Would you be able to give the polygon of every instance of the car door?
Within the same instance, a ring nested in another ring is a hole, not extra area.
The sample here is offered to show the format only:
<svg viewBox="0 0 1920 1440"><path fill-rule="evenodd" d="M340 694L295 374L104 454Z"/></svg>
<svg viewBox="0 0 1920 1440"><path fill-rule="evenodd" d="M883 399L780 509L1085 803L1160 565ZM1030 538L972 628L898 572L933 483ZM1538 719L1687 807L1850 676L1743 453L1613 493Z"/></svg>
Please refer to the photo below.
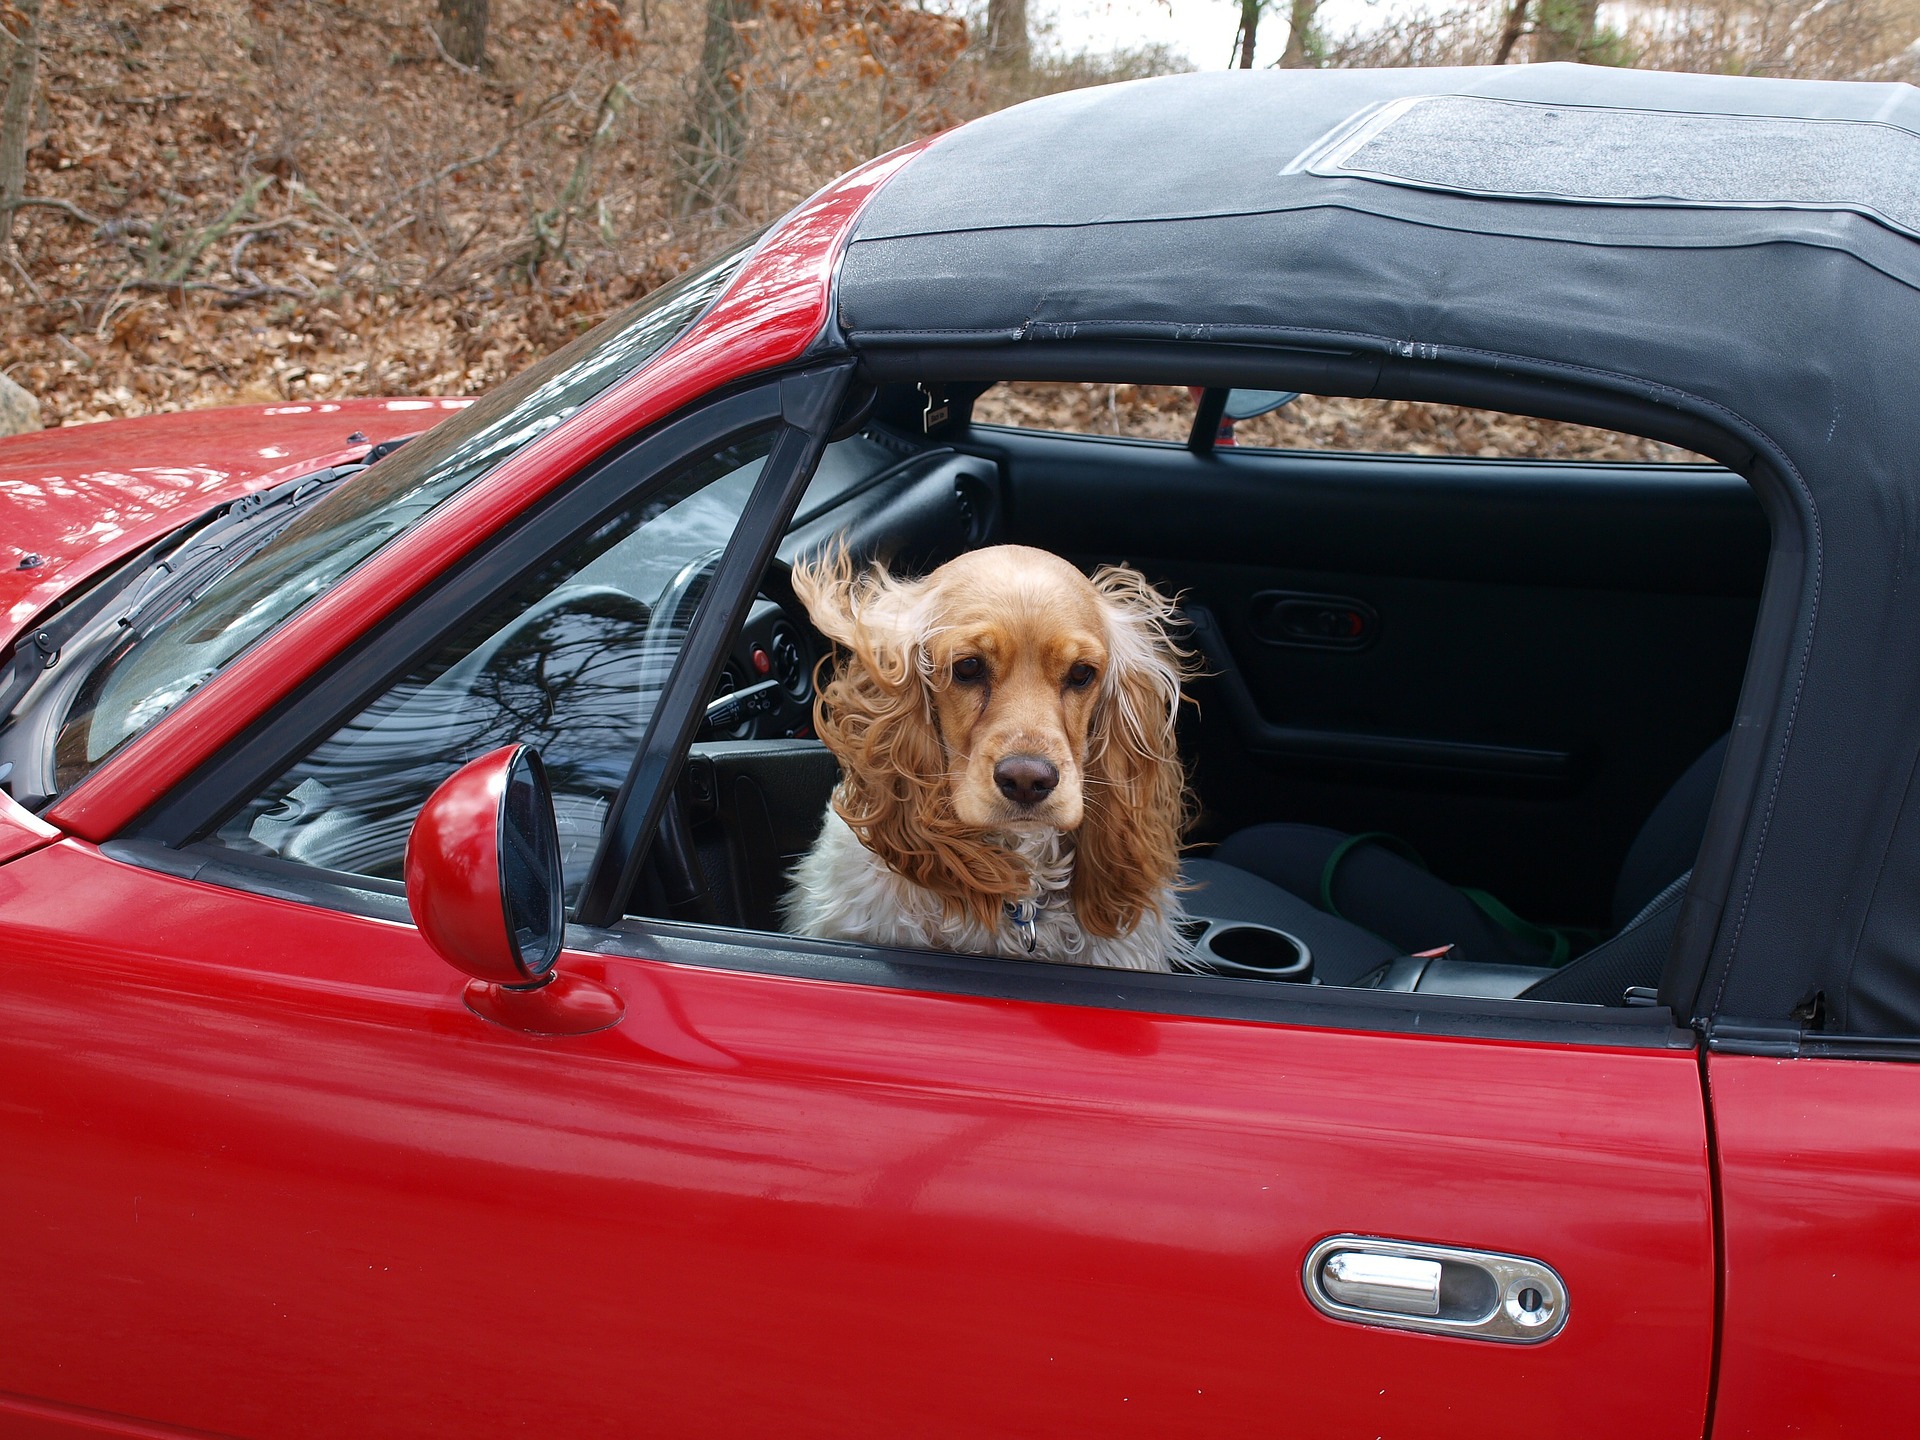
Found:
<svg viewBox="0 0 1920 1440"><path fill-rule="evenodd" d="M1033 973L1012 963L845 956L825 947L643 923L574 936L562 963L620 991L627 1017L602 1035L547 1041L493 1027L461 1008L458 977L405 924L346 911L367 896L264 894L236 866L188 879L63 841L0 868L11 941L4 998L6 1285L0 1411L86 1427L89 1412L219 1434L1023 1434L1482 1434L1491 1409L1564 1435L1700 1435L1711 1349L1712 1235L1697 1068L1681 1036L1635 1019L1533 1036L1439 999L1414 1016L1356 1002L1247 999L1233 982ZM1539 1346L1433 1335L1329 1318L1308 1303L1301 1268L1315 1243L1334 1235L1382 1237L1539 1259L1565 1281L1566 1328Z"/></svg>
<svg viewBox="0 0 1920 1440"><path fill-rule="evenodd" d="M463 1007L459 977L420 940L395 883L340 851L275 854L297 785L258 807L242 752L190 782L253 846L61 839L0 864L0 1084L0 1202L10 1220L0 1332L0 1410L16 1428L82 1435L131 1420L164 1434L787 1434L1478 1434L1500 1412L1566 1435L1699 1435L1712 1353L1713 1241L1701 1096L1691 1038L1654 1009L1610 1013L893 953L649 919L573 929L561 965L620 992L625 1018L599 1034L551 1040L492 1026ZM1352 1290L1344 1319L1310 1300L1327 1240L1361 1258L1407 1259L1395 1246L1444 1247L1460 1283L1523 1261L1558 1309L1542 1340L1411 1328L1398 1300ZM734 540L679 643L694 650L705 615L743 606L753 582ZM376 696L358 733L393 754L391 719L460 666L434 650L414 691ZM577 571L496 576L492 593L541 603ZM708 677L680 664L654 706L698 712ZM608 826L654 800L630 779ZM520 534L548 566L543 510ZM480 651L503 627L473 626Z"/></svg>

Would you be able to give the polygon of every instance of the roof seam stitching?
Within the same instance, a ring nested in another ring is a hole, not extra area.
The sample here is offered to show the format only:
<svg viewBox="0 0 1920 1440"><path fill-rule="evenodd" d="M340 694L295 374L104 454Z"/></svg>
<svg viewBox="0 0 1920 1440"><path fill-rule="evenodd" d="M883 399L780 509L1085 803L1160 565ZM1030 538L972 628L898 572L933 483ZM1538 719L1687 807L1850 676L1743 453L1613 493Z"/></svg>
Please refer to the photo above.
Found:
<svg viewBox="0 0 1920 1440"><path fill-rule="evenodd" d="M1812 564L1808 613L1798 650L1797 671L1758 833L1756 837L1737 916L1725 950L1726 958L1715 991L1711 1012L1717 1014L1721 1007L1749 912L1760 866L1770 834L1787 757L1792 743L1809 664L1812 638L1817 622L1823 573L1823 534L1817 502L1796 466L1769 441L1769 445L1804 497L1813 527Z"/></svg>
<svg viewBox="0 0 1920 1440"><path fill-rule="evenodd" d="M1809 488L1790 462L1788 471L1806 499L1813 525L1813 567L1809 613L1799 652L1798 667L1794 686L1753 853L1734 926L1726 946L1726 959L1715 992L1711 1013L1719 1013L1751 903L1757 875L1768 839L1804 687L1810 652L1811 639L1817 618L1823 563L1822 555L1823 539L1817 507Z"/></svg>
<svg viewBox="0 0 1920 1440"><path fill-rule="evenodd" d="M856 247L934 238L959 237L1041 230L1064 230L1270 216L1320 210L1337 210L1367 218L1460 234L1492 233L1508 239L1604 249L1689 250L1742 250L1794 244L1839 253L1910 289L1920 289L1920 283L1816 228L1731 237L1698 236L1609 236L1603 239L1568 233L1543 233L1524 227L1489 226L1485 197L1384 182L1356 181L1399 194L1415 193L1482 208L1478 226L1433 215L1416 216L1377 205L1363 205L1337 195L1255 211L1099 221L1007 224L854 237L843 252L849 256ZM1915 238L1850 209L1820 210L1769 208L1751 213L1816 216L1865 222L1892 244L1905 247ZM1724 207L1686 206L1611 206L1573 204L1568 208L1681 213L1693 211L1723 215L1748 213ZM1514 200L1518 204L1548 203Z"/></svg>
<svg viewBox="0 0 1920 1440"><path fill-rule="evenodd" d="M1372 333L1246 322L1185 322L1162 318L1145 319L1114 319L1087 321L1023 321L1017 326L952 327L852 329L846 331L850 339L868 339L885 336L917 337L926 336L1023 336L1034 328L1083 331L1108 326L1157 326L1182 332L1181 339L1204 339L1213 331L1257 331L1281 335L1351 339L1389 347L1393 353L1400 353L1399 347L1418 343L1387 339ZM1498 357L1498 352L1464 352ZM1607 372L1591 371L1598 376Z"/></svg>

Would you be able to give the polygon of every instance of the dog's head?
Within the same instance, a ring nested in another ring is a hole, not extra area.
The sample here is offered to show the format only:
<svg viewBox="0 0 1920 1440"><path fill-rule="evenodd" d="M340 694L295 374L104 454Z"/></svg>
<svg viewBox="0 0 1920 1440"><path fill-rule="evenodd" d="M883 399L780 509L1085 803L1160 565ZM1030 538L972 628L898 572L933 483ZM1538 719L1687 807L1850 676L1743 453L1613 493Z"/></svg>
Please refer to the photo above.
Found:
<svg viewBox="0 0 1920 1440"><path fill-rule="evenodd" d="M796 569L794 584L816 625L839 650L816 707L817 729L844 769L835 807L859 837L895 871L990 922L1004 901L1025 896L1030 877L1005 842L1025 832L1052 831L1074 835L1074 899L1082 925L1095 936L1129 933L1175 879L1186 794L1173 733L1184 658L1166 633L1172 607L1135 571L1109 567L1089 578L1056 556L1027 547L999 546L967 553L918 581L898 581L879 568L858 574L841 554Z"/></svg>

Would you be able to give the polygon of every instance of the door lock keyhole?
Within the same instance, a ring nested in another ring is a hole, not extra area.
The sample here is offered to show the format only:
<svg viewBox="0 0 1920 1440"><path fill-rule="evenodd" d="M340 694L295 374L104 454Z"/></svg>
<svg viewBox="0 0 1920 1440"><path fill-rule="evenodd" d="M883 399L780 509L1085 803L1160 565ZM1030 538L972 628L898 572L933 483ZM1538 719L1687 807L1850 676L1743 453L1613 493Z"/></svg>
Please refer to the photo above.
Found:
<svg viewBox="0 0 1920 1440"><path fill-rule="evenodd" d="M1510 1284L1502 1304L1510 1320L1517 1325L1531 1330L1548 1324L1554 1317L1554 1301L1539 1287L1520 1279Z"/></svg>

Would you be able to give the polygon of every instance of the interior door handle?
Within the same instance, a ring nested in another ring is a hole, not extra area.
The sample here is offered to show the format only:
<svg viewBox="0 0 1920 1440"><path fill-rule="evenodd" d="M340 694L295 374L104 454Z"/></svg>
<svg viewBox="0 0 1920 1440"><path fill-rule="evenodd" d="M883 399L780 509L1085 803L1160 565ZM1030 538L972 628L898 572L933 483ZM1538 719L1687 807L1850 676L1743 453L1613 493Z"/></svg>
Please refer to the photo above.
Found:
<svg viewBox="0 0 1920 1440"><path fill-rule="evenodd" d="M1477 742L1306 728L1279 724L1265 717L1236 662L1217 619L1205 606L1189 602L1183 606L1194 644L1206 662L1208 675L1219 688L1228 719L1243 746L1254 754L1276 761L1319 767L1335 765L1367 771L1484 778L1558 792L1583 777L1585 765L1572 752Z"/></svg>
<svg viewBox="0 0 1920 1440"><path fill-rule="evenodd" d="M1569 1313L1566 1285L1552 1268L1539 1261L1510 1254L1436 1246L1357 1235L1336 1235L1322 1240L1309 1252L1301 1277L1309 1299L1321 1312L1339 1320L1509 1343L1537 1344L1559 1334Z"/></svg>

